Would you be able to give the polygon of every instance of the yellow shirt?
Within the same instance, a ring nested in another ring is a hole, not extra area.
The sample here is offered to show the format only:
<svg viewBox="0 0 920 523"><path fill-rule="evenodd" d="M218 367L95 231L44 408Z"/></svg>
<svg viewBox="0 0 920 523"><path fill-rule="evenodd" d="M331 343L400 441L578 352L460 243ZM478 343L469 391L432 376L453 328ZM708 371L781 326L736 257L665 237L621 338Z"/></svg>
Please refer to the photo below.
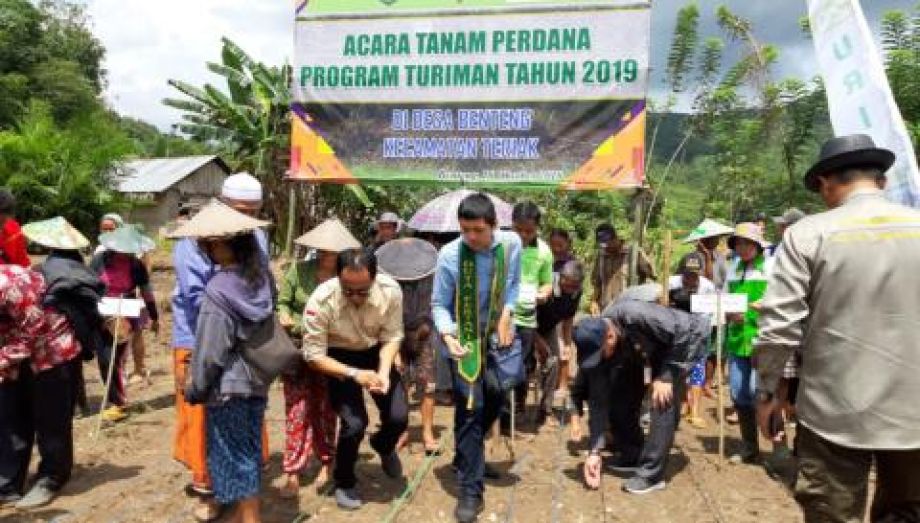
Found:
<svg viewBox="0 0 920 523"><path fill-rule="evenodd" d="M326 355L328 347L358 351L364 351L381 344L402 341L403 335L402 293L398 283L387 275L378 274L367 299L359 309L346 299L337 278L330 279L318 287L308 300L303 316L304 338L303 348L305 360L309 362Z"/></svg>

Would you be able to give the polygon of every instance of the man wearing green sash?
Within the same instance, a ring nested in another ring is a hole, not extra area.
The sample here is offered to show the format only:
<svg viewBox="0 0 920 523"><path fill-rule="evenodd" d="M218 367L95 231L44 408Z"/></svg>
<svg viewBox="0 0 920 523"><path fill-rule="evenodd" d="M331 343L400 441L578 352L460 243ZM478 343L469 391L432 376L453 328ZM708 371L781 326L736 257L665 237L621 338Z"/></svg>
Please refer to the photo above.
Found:
<svg viewBox="0 0 920 523"><path fill-rule="evenodd" d="M497 218L495 207L486 195L479 193L468 196L459 206L458 216L462 237L444 246L440 253L435 276L432 309L435 324L454 363L452 373L456 409L454 434L456 446L454 465L457 472L460 491L455 517L462 523L475 521L483 506L484 476L486 471L484 453L484 435L498 417L504 398L496 376L486 369L486 358L490 345L509 347L514 340L513 311L517 302L520 277L521 242L516 234L496 230Z"/></svg>

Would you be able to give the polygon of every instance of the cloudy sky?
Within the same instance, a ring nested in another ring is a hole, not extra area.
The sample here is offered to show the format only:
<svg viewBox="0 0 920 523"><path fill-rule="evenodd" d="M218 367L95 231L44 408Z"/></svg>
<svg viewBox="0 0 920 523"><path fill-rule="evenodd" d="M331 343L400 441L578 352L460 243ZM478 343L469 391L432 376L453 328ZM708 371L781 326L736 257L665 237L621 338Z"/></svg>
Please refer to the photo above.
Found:
<svg viewBox="0 0 920 523"><path fill-rule="evenodd" d="M133 0L83 0L88 5L93 30L107 48L108 89L106 95L108 102L121 113L148 121L167 131L179 119L179 113L162 105L162 98L176 95L166 84L168 79L179 79L200 85L215 79L205 68L205 61L219 61L220 39L224 35L238 43L258 60L271 64L291 61L293 25L291 0L159 0L152 2ZM816 72L811 43L803 38L797 20L806 13L805 0L700 0L703 35L719 34L713 18L718 5L727 4L738 14L752 20L758 37L763 41L777 45L781 51L780 62L774 73L778 77L793 76L810 79ZM687 0L653 0L652 65L654 72L660 72L664 64L677 11ZM883 12L894 8L911 9L914 0L860 0L871 26L876 31ZM661 91L660 75L655 75L652 85L652 96Z"/></svg>

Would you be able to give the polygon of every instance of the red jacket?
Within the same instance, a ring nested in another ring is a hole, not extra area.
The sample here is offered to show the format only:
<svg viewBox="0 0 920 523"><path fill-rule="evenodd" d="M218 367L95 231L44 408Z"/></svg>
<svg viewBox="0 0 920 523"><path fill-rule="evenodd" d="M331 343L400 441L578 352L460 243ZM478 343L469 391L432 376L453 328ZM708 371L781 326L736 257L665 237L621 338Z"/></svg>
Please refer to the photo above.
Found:
<svg viewBox="0 0 920 523"><path fill-rule="evenodd" d="M18 265L27 268L31 267L32 264L26 249L27 244L26 239L21 230L19 223L12 218L8 218L4 223L0 232L0 258L0 263Z"/></svg>

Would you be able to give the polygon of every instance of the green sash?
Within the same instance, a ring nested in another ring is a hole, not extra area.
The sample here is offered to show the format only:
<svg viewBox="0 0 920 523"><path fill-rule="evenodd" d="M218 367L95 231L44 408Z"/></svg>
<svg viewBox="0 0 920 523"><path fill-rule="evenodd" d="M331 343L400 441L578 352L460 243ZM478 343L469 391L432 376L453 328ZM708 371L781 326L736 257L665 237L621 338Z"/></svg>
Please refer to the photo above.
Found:
<svg viewBox="0 0 920 523"><path fill-rule="evenodd" d="M467 409L473 409L472 385L479 378L483 365L483 347L489 336L496 328L502 309L506 275L505 245L500 243L495 250L492 275L491 294L489 304L489 318L486 333L479 332L479 284L476 266L476 254L465 243L461 242L457 290L455 302L458 331L458 339L461 345L469 351L467 355L458 361L458 371L460 376L471 385Z"/></svg>

